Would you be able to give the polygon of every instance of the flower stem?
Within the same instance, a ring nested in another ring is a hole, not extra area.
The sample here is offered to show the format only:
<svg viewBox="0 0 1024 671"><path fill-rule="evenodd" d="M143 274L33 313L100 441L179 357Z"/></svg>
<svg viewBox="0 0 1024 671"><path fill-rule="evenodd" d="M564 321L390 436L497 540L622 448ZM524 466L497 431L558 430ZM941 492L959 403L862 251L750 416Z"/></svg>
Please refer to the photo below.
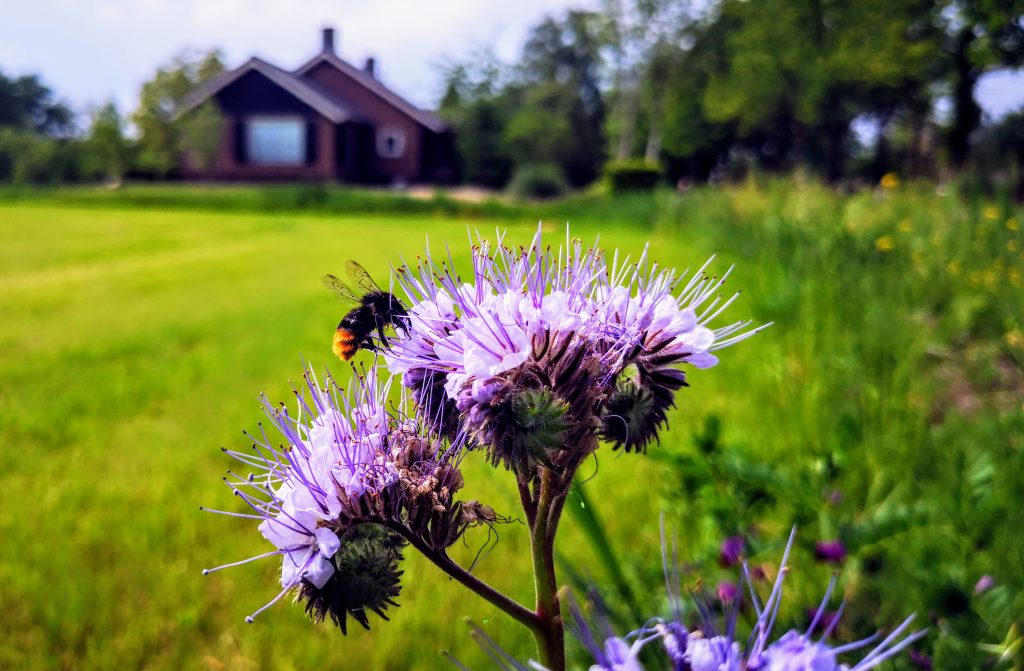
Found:
<svg viewBox="0 0 1024 671"><path fill-rule="evenodd" d="M531 531L531 547L534 569L536 601L536 616L539 621L539 627L533 631L541 664L551 671L565 671L564 626L560 611L557 580L554 563L554 529L557 523L559 493L555 491L557 479L549 468L541 468L540 492L536 510L535 522ZM550 519L551 513L555 513L555 520Z"/></svg>
<svg viewBox="0 0 1024 671"><path fill-rule="evenodd" d="M543 626L540 618L527 607L475 576L453 560L442 550L436 550L431 547L404 525L388 525L403 536L417 550L444 572L535 633Z"/></svg>

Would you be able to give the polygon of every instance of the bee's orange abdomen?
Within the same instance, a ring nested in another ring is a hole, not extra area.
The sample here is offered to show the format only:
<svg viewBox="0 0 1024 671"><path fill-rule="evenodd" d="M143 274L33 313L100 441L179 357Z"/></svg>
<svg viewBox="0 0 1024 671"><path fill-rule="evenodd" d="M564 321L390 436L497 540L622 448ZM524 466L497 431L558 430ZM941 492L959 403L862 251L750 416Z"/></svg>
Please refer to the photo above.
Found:
<svg viewBox="0 0 1024 671"><path fill-rule="evenodd" d="M354 355L358 348L355 336L351 331L343 328L338 328L335 333L333 340L333 352L341 359L347 361Z"/></svg>

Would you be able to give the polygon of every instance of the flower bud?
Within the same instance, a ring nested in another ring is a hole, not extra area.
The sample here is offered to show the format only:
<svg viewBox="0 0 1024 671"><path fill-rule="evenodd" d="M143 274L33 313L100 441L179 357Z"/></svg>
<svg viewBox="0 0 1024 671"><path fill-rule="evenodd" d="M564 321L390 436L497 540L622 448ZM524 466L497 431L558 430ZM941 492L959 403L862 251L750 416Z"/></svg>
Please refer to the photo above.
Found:
<svg viewBox="0 0 1024 671"><path fill-rule="evenodd" d="M371 524L365 524L352 528L342 535L341 548L333 555L334 573L320 589L308 581L302 581L296 601L305 601L305 611L314 622L320 622L328 615L339 627L343 634L347 634L347 618L350 617L366 629L370 629L367 614L372 611L385 620L389 619L385 613L389 605L398 607L395 599L401 591L400 579L402 572L398 567L404 542L397 534L382 526Z"/></svg>

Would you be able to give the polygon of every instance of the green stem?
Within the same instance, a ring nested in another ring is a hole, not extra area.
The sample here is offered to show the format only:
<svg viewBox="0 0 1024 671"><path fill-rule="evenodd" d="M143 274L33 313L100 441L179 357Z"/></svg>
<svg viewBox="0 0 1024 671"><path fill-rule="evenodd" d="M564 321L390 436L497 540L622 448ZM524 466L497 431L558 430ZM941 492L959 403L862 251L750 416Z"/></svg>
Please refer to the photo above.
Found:
<svg viewBox="0 0 1024 671"><path fill-rule="evenodd" d="M535 523L531 532L531 547L534 569L536 601L537 606L535 615L539 621L539 627L533 631L541 664L551 671L565 671L564 626L561 615L554 561L554 529L557 525L557 515L559 494L556 490L556 476L549 468L541 468L540 492L536 510ZM551 513L555 513L555 520L551 519Z"/></svg>
<svg viewBox="0 0 1024 671"><path fill-rule="evenodd" d="M435 550L404 526L395 524L389 526L400 534L417 550L444 572L525 626L536 634L543 624L535 612L476 577L453 560L442 550Z"/></svg>

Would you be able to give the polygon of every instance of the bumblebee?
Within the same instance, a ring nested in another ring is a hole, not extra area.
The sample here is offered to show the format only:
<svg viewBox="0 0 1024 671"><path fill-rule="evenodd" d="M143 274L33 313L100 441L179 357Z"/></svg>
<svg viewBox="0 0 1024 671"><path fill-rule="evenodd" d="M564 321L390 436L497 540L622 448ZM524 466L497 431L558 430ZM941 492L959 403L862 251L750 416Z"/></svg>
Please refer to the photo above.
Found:
<svg viewBox="0 0 1024 671"><path fill-rule="evenodd" d="M408 315L407 310L393 294L381 290L366 270L355 261L349 261L346 265L347 272L362 294L357 293L347 284L334 275L328 274L322 277L322 281L328 289L347 302L355 303L356 307L345 314L337 326L333 339L333 351L342 360L350 360L360 348L374 351L389 347L385 331L389 325L404 332Z"/></svg>

